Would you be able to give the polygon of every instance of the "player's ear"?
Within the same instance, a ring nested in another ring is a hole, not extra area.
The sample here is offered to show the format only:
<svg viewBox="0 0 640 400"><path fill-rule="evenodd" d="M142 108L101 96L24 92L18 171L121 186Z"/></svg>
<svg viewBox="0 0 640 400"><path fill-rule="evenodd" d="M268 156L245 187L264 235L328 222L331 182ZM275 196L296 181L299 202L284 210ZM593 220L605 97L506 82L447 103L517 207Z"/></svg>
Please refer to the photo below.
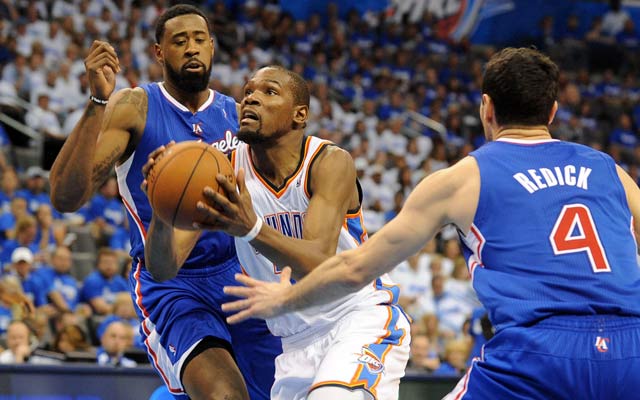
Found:
<svg viewBox="0 0 640 400"><path fill-rule="evenodd" d="M293 114L293 129L302 129L306 127L306 122L308 118L308 106L304 105L299 105L294 107Z"/></svg>
<svg viewBox="0 0 640 400"><path fill-rule="evenodd" d="M495 111L493 102L490 96L483 93L481 101L481 119L489 123L493 122L495 119Z"/></svg>
<svg viewBox="0 0 640 400"><path fill-rule="evenodd" d="M556 101L555 100L551 110L549 118L548 125L551 125L554 119L558 109L558 102Z"/></svg>
<svg viewBox="0 0 640 400"><path fill-rule="evenodd" d="M162 50L159 44L155 42L154 47L156 60L162 65L164 65L164 58Z"/></svg>

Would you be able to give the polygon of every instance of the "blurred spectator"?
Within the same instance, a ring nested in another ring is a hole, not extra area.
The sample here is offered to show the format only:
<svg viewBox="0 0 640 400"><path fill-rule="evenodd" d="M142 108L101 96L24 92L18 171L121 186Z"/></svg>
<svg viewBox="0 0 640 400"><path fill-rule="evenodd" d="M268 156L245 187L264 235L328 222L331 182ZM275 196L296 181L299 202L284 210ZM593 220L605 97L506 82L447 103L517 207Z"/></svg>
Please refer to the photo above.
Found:
<svg viewBox="0 0 640 400"><path fill-rule="evenodd" d="M129 288L125 279L119 275L118 255L110 248L101 248L98 253L97 260L97 270L91 273L85 278L81 293L81 301L87 302L92 308L95 313L101 315L111 314L113 311L113 304L117 293L122 292L128 292Z"/></svg>
<svg viewBox="0 0 640 400"><path fill-rule="evenodd" d="M66 325L55 335L53 342L52 350L62 353L75 352L92 352L92 347L88 340L86 333L77 325Z"/></svg>
<svg viewBox="0 0 640 400"><path fill-rule="evenodd" d="M21 246L29 249L32 254L39 254L39 247L36 241L37 229L37 223L34 217L28 215L24 215L17 220L15 228L15 238L13 239L5 240L2 244L2 250L0 253L0 263L5 264L11 261L13 251ZM13 199L16 204L20 203L18 199Z"/></svg>
<svg viewBox="0 0 640 400"><path fill-rule="evenodd" d="M621 0L609 0L610 8L604 15L602 22L602 30L607 36L614 37L623 30L625 25L626 21L630 19L629 15L626 11L622 9L621 4Z"/></svg>
<svg viewBox="0 0 640 400"><path fill-rule="evenodd" d="M435 309L430 283L432 278L431 273L429 257L425 257L423 253L418 253L400 264L389 274L392 279L400 288L400 296L398 302L413 319L419 320L428 313L433 313Z"/></svg>
<svg viewBox="0 0 640 400"><path fill-rule="evenodd" d="M77 281L71 274L72 262L72 252L66 247L57 247L53 252L51 258L51 267L41 267L36 273L44 280L49 299L59 312L74 312L79 304L79 285Z"/></svg>
<svg viewBox="0 0 640 400"><path fill-rule="evenodd" d="M49 195L46 191L47 178L47 174L40 166L30 166L25 173L25 188L16 192L16 196L26 198L28 209L31 214L35 214L41 204L46 204L51 205Z"/></svg>
<svg viewBox="0 0 640 400"><path fill-rule="evenodd" d="M47 298L47 289L45 281L41 277L34 273L35 270L34 265L35 260L32 251L26 247L18 247L12 252L11 259L11 268L10 272L14 274L20 281L24 292L33 302L36 307L40 307L44 306L48 303Z"/></svg>
<svg viewBox="0 0 640 400"><path fill-rule="evenodd" d="M110 176L102 185L99 190L90 201L86 213L86 222L90 224L93 237L96 241L97 246L101 247L109 245L110 238L120 230L125 230L127 217L124 206L119 197L117 180L115 176Z"/></svg>
<svg viewBox="0 0 640 400"><path fill-rule="evenodd" d="M446 338L453 338L459 335L462 331L463 325L471 313L472 308L463 302L449 291L445 290L445 278L439 275L435 275L432 279L432 288L435 305L436 313L439 322L440 334Z"/></svg>
<svg viewBox="0 0 640 400"><path fill-rule="evenodd" d="M99 365L109 365L119 367L133 367L138 366L136 362L123 356L124 352L132 343L132 333L130 327L121 321L113 321L108 324L100 336L101 345L97 351L97 361Z"/></svg>
<svg viewBox="0 0 640 400"><path fill-rule="evenodd" d="M463 374L467 367L466 363L469 352L469 344L466 340L456 339L447 342L445 346L444 360L436 371L434 371L434 375L444 376L449 375L459 376Z"/></svg>
<svg viewBox="0 0 640 400"><path fill-rule="evenodd" d="M8 167L1 171L0 192L0 210L2 214L7 213L11 213L11 206L10 206L12 198L14 197L19 187L19 180L16 172L12 167Z"/></svg>
<svg viewBox="0 0 640 400"><path fill-rule="evenodd" d="M27 362L31 353L31 333L29 327L24 322L16 320L10 323L7 329L7 338L6 336L7 349L0 353L0 364L21 364Z"/></svg>
<svg viewBox="0 0 640 400"><path fill-rule="evenodd" d="M431 373L439 369L441 361L437 352L431 345L429 337L424 332L418 332L414 333L412 329L412 336L410 346L410 358L407 367L413 369L425 371Z"/></svg>

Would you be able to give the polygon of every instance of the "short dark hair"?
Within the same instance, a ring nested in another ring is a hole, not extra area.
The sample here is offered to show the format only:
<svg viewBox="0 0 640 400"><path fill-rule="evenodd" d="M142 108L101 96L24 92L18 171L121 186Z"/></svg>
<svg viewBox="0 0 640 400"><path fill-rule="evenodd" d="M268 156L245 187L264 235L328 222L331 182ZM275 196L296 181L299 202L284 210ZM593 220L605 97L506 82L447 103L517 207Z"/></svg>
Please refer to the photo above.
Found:
<svg viewBox="0 0 640 400"><path fill-rule="evenodd" d="M295 105L302 105L309 106L310 102L310 94L309 87L305 79L297 73L279 65L270 65L264 68L269 68L276 69L283 72L287 74L291 81L292 91Z"/></svg>
<svg viewBox="0 0 640 400"><path fill-rule="evenodd" d="M524 126L539 125L548 125L549 117L558 93L559 68L550 58L536 50L529 48L505 48L491 57L486 66L482 86L482 92L490 96L495 106L496 122L500 125L520 125Z"/></svg>
<svg viewBox="0 0 640 400"><path fill-rule="evenodd" d="M210 24L208 19L204 12L198 8L194 6L187 4L179 4L173 6L169 8L162 14L158 18L156 24L155 31L155 35L156 43L160 43L160 41L164 33L165 25L167 21L178 16L184 15L195 14L201 16L206 22L208 31L211 32Z"/></svg>

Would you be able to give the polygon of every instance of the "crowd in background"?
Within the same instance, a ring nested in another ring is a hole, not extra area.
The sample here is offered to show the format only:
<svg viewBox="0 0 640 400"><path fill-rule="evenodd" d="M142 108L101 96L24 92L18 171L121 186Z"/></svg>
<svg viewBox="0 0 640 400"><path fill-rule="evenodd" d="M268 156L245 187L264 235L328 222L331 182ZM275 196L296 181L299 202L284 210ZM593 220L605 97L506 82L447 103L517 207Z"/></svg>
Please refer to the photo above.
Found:
<svg viewBox="0 0 640 400"><path fill-rule="evenodd" d="M35 130L39 136L28 136L8 124L0 124L0 264L3 278L31 296L39 310L33 318L23 319L18 310L0 308L0 332L4 337L0 362L62 362L74 359L126 366L136 363L122 354L141 349L133 302L128 294L128 228L126 212L119 198L115 176L109 179L84 208L74 214L61 214L50 207L47 173L58 150L80 117L90 94L82 60L94 39L108 40L116 49L121 66L116 89L162 80L162 69L155 61L154 21L168 4L158 0L95 0L0 1L0 111ZM273 1L240 0L227 7L225 2L212 0L199 3L210 14L216 47L210 87L241 100L244 81L256 68L277 62L303 75L313 90L307 132L333 141L351 152L364 190L364 219L370 235L395 216L412 188L428 174L451 165L485 142L478 115L483 65L497 48L470 44L469 40L452 41L437 34L435 15L392 7L383 12L349 12L340 17L338 3L328 2L326 15L314 14L306 20L296 20ZM522 45L534 44L552 56L562 68L559 110L551 128L555 138L583 143L607 152L638 181L640 106L640 86L635 73L640 65L640 38L629 15L615 7L588 26L580 26L577 15L560 22L546 16ZM420 252L398 266L392 276L401 287L400 302L414 319L410 368L444 375L460 373L491 333L491 326L474 293L453 227L447 227ZM24 150L38 150L35 164L20 157Z"/></svg>

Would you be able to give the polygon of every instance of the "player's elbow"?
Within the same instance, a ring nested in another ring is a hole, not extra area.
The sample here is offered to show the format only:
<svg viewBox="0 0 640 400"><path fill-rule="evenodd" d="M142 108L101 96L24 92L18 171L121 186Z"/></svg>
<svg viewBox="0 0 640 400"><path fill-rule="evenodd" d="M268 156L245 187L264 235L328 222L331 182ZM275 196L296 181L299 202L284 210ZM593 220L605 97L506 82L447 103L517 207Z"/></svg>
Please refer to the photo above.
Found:
<svg viewBox="0 0 640 400"><path fill-rule="evenodd" d="M51 189L50 198L53 207L58 211L63 213L70 212L74 212L81 208L84 203L83 198L78 196L74 196L62 193L58 190L52 185Z"/></svg>

